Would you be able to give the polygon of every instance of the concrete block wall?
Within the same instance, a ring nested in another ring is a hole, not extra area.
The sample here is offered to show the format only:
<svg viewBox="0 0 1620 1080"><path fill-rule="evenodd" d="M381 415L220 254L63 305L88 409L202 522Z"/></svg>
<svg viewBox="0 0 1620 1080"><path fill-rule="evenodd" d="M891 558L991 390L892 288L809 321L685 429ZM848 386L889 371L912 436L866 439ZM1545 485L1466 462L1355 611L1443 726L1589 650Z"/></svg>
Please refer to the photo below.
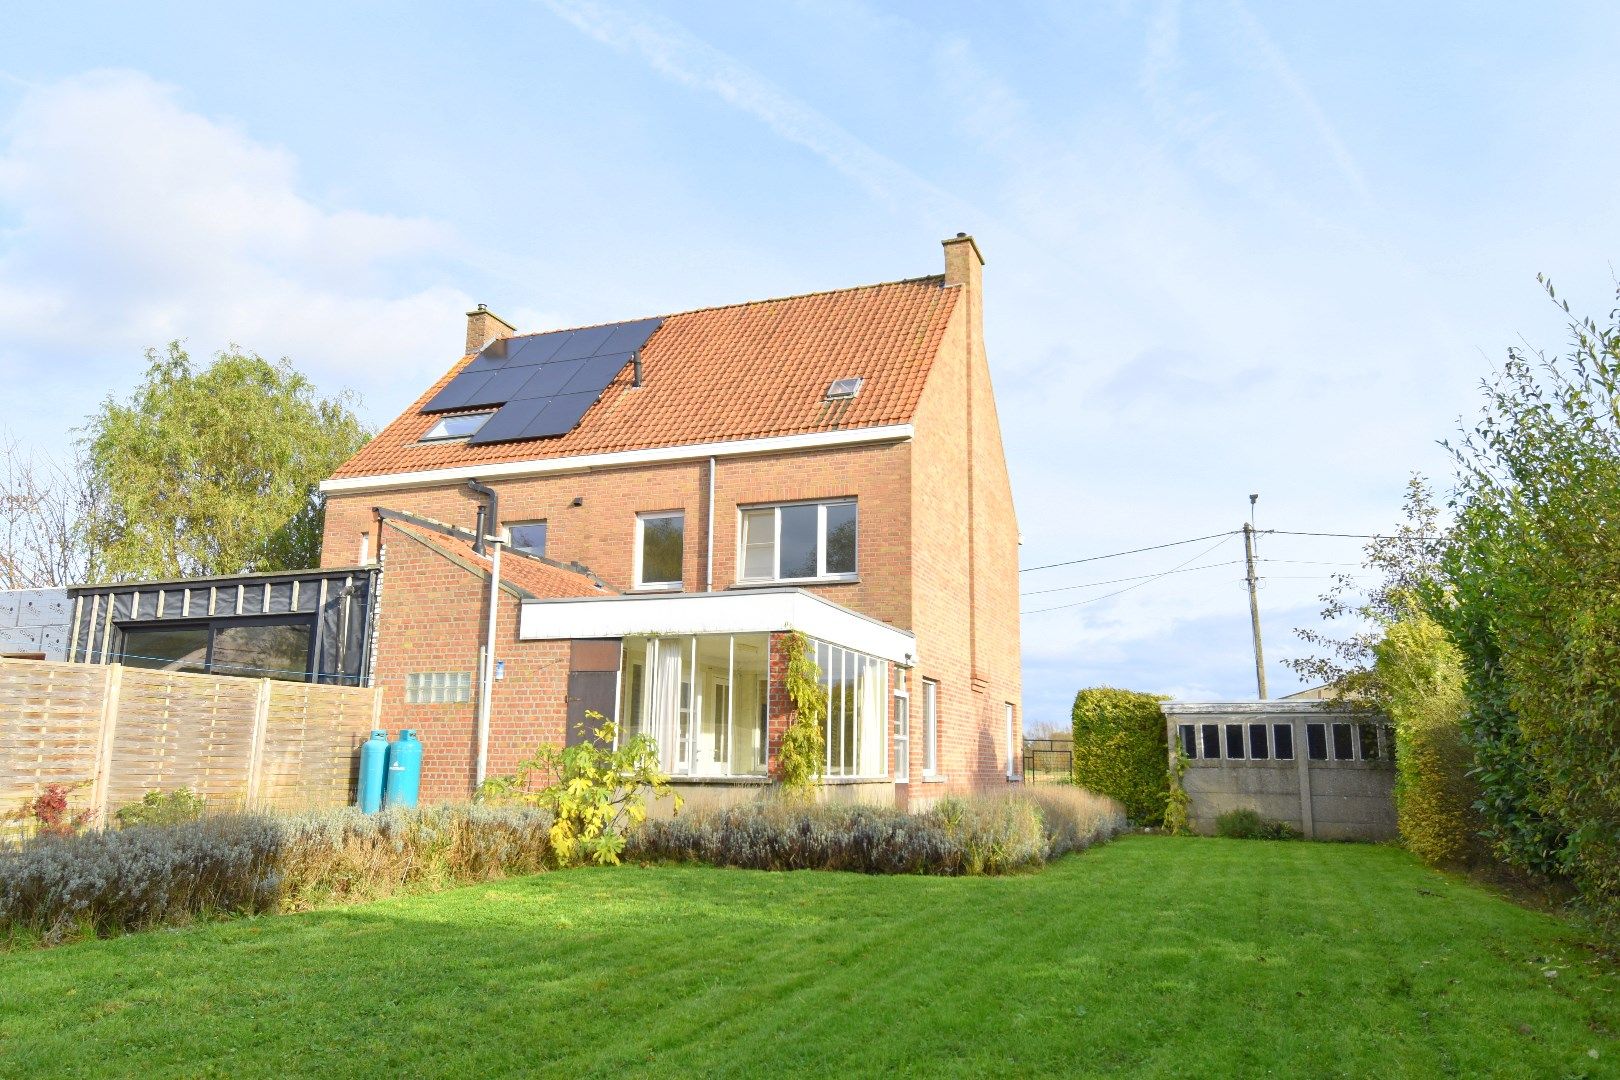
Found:
<svg viewBox="0 0 1620 1080"><path fill-rule="evenodd" d="M1386 755L1374 760L1310 760L1306 726L1311 723L1389 724L1387 718L1332 702L1293 701L1221 703L1165 703L1168 738L1172 747L1178 745L1180 724L1221 726L1223 756L1218 759L1190 759L1181 782L1189 797L1189 822L1196 833L1214 834L1217 817L1232 810L1249 808L1270 819L1286 822L1308 837L1319 839L1385 840L1397 836L1394 803L1394 765ZM1224 728L1228 724L1267 723L1269 740L1275 724L1291 725L1294 756L1292 760L1229 759L1224 756Z"/></svg>

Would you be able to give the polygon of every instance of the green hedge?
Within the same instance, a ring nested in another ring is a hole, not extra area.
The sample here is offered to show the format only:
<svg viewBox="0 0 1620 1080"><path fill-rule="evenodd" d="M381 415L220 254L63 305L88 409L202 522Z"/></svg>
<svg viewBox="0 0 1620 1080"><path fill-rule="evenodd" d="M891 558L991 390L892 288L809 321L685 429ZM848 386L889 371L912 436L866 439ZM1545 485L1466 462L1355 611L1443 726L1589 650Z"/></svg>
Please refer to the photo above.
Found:
<svg viewBox="0 0 1620 1080"><path fill-rule="evenodd" d="M1162 825L1169 793L1166 722L1159 705L1166 697L1107 687L1081 689L1073 704L1073 781L1080 786L1119 801L1132 823Z"/></svg>
<svg viewBox="0 0 1620 1080"><path fill-rule="evenodd" d="M1470 775L1474 758L1465 740L1463 722L1466 709L1462 655L1443 627L1426 613L1414 610L1389 626L1375 650L1376 670L1386 709L1395 726L1397 742L1397 779L1395 793L1399 834L1409 850L1433 865L1472 863L1480 856L1479 839L1483 824L1474 803L1480 798L1479 786Z"/></svg>

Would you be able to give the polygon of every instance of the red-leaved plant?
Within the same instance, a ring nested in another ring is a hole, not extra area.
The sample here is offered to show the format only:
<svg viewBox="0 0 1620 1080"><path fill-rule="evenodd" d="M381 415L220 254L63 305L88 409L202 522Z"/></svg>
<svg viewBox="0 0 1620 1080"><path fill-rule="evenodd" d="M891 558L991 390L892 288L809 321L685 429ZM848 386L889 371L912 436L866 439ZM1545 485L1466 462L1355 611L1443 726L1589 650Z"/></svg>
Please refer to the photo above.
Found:
<svg viewBox="0 0 1620 1080"><path fill-rule="evenodd" d="M76 814L70 812L68 798L70 792L85 785L83 783L68 785L53 783L46 786L42 793L26 804L22 810L6 815L4 820L17 821L33 820L38 833L57 836L68 836L79 832L94 816L94 810L87 809Z"/></svg>

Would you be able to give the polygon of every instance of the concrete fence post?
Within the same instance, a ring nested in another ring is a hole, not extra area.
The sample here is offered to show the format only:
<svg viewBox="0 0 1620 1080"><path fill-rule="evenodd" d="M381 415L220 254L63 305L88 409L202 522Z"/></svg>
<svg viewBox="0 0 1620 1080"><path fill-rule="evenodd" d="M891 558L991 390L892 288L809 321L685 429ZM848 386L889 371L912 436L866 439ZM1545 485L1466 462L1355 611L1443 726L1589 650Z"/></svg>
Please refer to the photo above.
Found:
<svg viewBox="0 0 1620 1080"><path fill-rule="evenodd" d="M107 665L103 680L100 720L100 737L92 788L91 804L94 814L93 820L104 827L107 823L110 797L112 759L119 711L119 701L123 664Z"/></svg>
<svg viewBox="0 0 1620 1080"><path fill-rule="evenodd" d="M1309 759L1308 722L1297 721L1291 718L1290 723L1297 766L1302 832L1306 839L1315 839L1313 798L1311 784L1311 771Z"/></svg>
<svg viewBox="0 0 1620 1080"><path fill-rule="evenodd" d="M248 808L256 807L261 802L262 768L265 742L271 703L272 681L268 678L259 680L250 747L246 783L245 801Z"/></svg>

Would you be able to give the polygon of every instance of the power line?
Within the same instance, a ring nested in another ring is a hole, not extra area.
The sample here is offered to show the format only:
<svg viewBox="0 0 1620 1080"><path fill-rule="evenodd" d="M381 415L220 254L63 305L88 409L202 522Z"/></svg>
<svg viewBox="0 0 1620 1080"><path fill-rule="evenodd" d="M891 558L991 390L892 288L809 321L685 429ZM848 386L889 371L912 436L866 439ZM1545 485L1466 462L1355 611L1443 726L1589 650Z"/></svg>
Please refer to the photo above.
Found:
<svg viewBox="0 0 1620 1080"><path fill-rule="evenodd" d="M1116 591L1076 602L1023 612L1027 615L1037 614L1085 605L1111 598L1144 586L1154 581L1182 570L1222 546L1236 532L1229 532L1222 534L1217 534L1220 538L1215 544L1168 570L1150 576L1145 580ZM1196 541L1183 541L1187 543Z"/></svg>
<svg viewBox="0 0 1620 1080"><path fill-rule="evenodd" d="M1236 530L1229 531L1139 548L1031 567L1022 568L1019 572L1023 573L1081 564L1145 552L1180 546L1220 537L1224 538L1238 534Z"/></svg>
<svg viewBox="0 0 1620 1080"><path fill-rule="evenodd" d="M1296 536L1365 539L1440 541L1445 537L1415 535L1404 536L1399 534L1360 534L1337 532L1296 531L1275 529L1257 530L1257 532L1265 534Z"/></svg>
<svg viewBox="0 0 1620 1080"><path fill-rule="evenodd" d="M1020 594L1022 596L1029 596L1053 593L1132 581L1136 581L1166 576L1173 573L1183 573L1235 565L1243 560L1231 560L1225 562L1196 566L1150 574L1122 577L1060 587L1027 591Z"/></svg>

